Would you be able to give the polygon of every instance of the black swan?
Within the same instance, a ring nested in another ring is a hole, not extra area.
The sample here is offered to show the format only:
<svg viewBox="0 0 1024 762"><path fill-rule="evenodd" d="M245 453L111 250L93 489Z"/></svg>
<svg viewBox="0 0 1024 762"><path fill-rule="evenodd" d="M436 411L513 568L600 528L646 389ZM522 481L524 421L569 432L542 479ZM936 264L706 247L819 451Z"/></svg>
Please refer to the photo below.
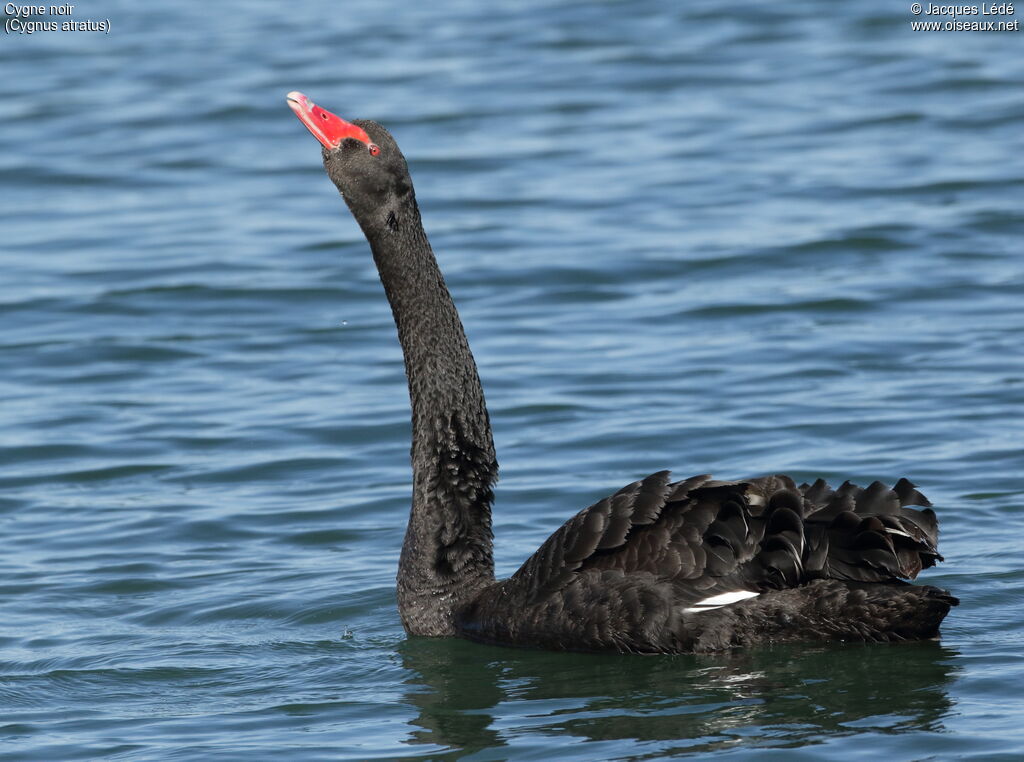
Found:
<svg viewBox="0 0 1024 762"><path fill-rule="evenodd" d="M372 120L347 122L294 91L286 96L290 107L323 146L323 162L367 239L393 313L403 351L412 409L413 501L396 579L400 617L409 635L458 636L485 643L566 650L653 653L706 652L756 644L799 641L898 641L936 638L941 621L958 601L945 590L903 582L938 561L936 518L928 500L905 478L890 488L877 481L864 489L847 482L834 491L822 480L799 486L783 475L722 482L704 475L673 482L667 470L653 473L578 513L554 533L508 580L496 581L492 553L491 505L498 469L483 391L464 330L423 228L407 163L390 133Z"/></svg>

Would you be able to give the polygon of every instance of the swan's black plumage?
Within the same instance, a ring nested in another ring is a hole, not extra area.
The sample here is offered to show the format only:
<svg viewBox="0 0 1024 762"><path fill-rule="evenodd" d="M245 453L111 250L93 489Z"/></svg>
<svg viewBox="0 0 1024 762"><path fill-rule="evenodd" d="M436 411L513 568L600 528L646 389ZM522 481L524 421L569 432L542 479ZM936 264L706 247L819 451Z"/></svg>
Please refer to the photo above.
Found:
<svg viewBox="0 0 1024 762"><path fill-rule="evenodd" d="M865 490L848 483L833 492L823 481L798 487L787 476L772 476L738 482L717 482L704 475L673 483L664 470L630 485L581 512L556 531L512 577L485 590L456 617L459 630L468 637L489 642L589 650L612 649L647 653L708 651L769 641L816 640L890 641L933 637L954 599L937 588L912 586L899 581L938 561L935 514L927 507L928 501L905 479L891 490L877 481ZM712 609L692 610L697 602L732 591L758 592L758 596Z"/></svg>
<svg viewBox="0 0 1024 762"><path fill-rule="evenodd" d="M891 641L932 638L956 599L941 589L904 583L939 560L937 520L928 500L905 478L890 488L877 481L864 489L848 483L834 490L822 481L798 486L786 475L729 482L698 476L674 482L664 470L627 486L570 518L507 581L494 579L490 509L498 470L482 388L463 328L424 232L406 163L390 133L372 121L337 122L358 134L332 145L321 137L325 166L367 237L394 315L404 356L412 409L413 501L398 572L398 599L402 622L410 635L459 636L490 643L559 649L656 653L711 651L759 643L806 640Z"/></svg>

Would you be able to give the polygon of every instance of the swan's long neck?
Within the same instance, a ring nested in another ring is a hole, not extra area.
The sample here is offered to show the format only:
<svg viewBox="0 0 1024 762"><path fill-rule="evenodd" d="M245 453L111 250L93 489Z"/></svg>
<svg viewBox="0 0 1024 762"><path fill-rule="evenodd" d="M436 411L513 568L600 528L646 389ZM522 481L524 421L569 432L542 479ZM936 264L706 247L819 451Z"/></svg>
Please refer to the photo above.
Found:
<svg viewBox="0 0 1024 762"><path fill-rule="evenodd" d="M393 312L403 352L412 408L412 442L413 492L411 513L401 556L398 575L398 600L403 624L412 635L452 635L452 612L466 596L494 579L491 520L492 489L497 477L497 465L487 410L477 368L457 312L425 233L413 198L398 208L367 222L361 220Z"/></svg>

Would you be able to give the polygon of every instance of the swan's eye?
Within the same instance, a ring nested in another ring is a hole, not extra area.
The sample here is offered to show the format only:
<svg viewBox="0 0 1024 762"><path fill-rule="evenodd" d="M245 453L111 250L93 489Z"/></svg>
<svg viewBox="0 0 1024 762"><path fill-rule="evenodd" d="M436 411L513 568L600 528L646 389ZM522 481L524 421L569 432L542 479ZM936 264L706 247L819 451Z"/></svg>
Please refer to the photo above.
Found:
<svg viewBox="0 0 1024 762"><path fill-rule="evenodd" d="M368 146L369 153L374 156L377 156L380 152L380 148L376 144L370 143Z"/></svg>

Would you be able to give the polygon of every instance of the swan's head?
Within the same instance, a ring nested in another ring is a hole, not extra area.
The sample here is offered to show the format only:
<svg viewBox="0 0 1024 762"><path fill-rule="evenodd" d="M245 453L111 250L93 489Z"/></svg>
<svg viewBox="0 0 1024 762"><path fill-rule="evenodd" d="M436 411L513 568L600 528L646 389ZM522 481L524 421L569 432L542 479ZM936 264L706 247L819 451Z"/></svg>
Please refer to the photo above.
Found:
<svg viewBox="0 0 1024 762"><path fill-rule="evenodd" d="M318 106L302 93L292 92L286 96L288 104L303 123L322 145L323 159L328 175L337 187L360 224L365 226L378 220L383 221L396 206L413 200L413 189L406 162L394 139L387 130L375 122L367 120L354 120L350 122Z"/></svg>

